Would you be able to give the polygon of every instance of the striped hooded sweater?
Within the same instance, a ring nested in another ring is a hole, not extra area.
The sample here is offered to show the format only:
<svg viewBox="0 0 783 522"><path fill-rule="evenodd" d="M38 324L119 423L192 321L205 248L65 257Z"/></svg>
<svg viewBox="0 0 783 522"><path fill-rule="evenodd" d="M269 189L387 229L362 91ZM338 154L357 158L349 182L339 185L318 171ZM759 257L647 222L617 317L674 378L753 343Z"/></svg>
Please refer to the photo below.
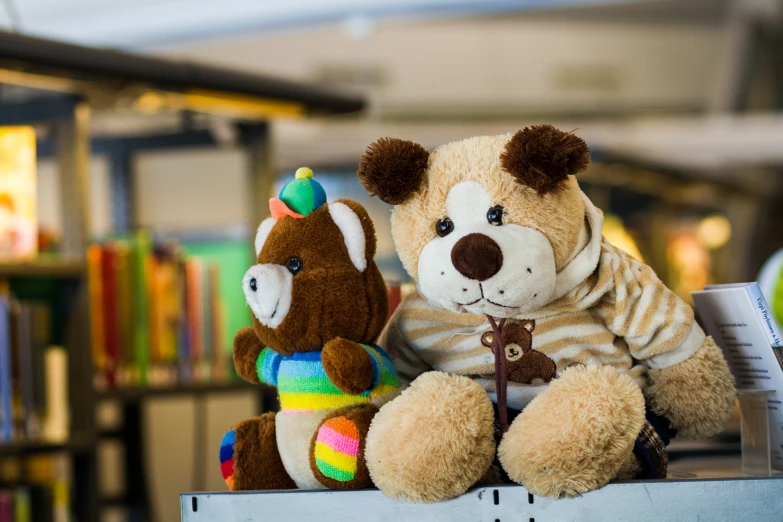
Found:
<svg viewBox="0 0 783 522"><path fill-rule="evenodd" d="M361 344L372 360L373 374L370 387L360 395L349 395L338 389L329 379L324 369L321 358L321 351L298 352L290 356L284 356L267 347L260 354L256 362L256 371L261 382L277 387L280 400L281 411L290 413L329 409L345 406L371 403L400 387L400 382L393 365L385 351L373 344Z"/></svg>
<svg viewBox="0 0 783 522"><path fill-rule="evenodd" d="M697 351L705 340L705 334L695 322L693 310L662 283L651 268L605 241L600 234L603 216L586 197L588 234L583 238L582 247L557 274L554 299L536 312L520 317L510 318L507 322L526 326L530 335L527 339L533 351L522 354L518 361L534 361L537 366L551 365L547 378L520 382L510 373L507 395L508 407L522 410L535 396L546 388L550 379L572 365L602 364L630 374L642 388L646 387L647 370L669 367L685 360ZM438 370L468 376L483 386L495 402L494 355L482 340L493 333L486 316L447 311L414 292L397 308L379 343L387 349L402 377L409 381L428 370Z"/></svg>

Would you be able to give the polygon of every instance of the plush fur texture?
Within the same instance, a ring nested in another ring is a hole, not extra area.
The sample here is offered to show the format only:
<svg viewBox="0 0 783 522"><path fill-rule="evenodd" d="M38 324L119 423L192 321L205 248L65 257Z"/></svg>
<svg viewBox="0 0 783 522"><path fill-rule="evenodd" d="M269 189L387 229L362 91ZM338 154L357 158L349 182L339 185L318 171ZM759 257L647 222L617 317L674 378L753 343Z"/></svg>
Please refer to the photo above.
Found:
<svg viewBox="0 0 783 522"><path fill-rule="evenodd" d="M557 379L552 382L548 390L535 398L513 423L501 442L498 451L499 458L510 478L521 484L534 494L551 497L572 497L602 486L616 476L623 464L631 460L634 441L645 420L645 403L641 390L632 378L609 367L590 366L569 368Z"/></svg>
<svg viewBox="0 0 783 522"><path fill-rule="evenodd" d="M332 419L343 417L355 425L359 433L360 441L357 459L357 469L355 478L351 481L341 482L328 477L321 472L317 465L315 448L318 432L314 433L310 453L310 466L314 475L319 481L330 489L339 489L343 490L368 488L374 486L365 462L365 454L366 437L371 421L378 411L376 405L363 405L361 406L351 406L335 410L320 423L322 425Z"/></svg>
<svg viewBox="0 0 783 522"><path fill-rule="evenodd" d="M447 215L446 202L450 189L459 182L479 179L491 198L492 204L504 207L504 219L506 223L529 227L542 233L551 242L557 270L564 265L576 248L584 222L585 208L576 178L570 176L562 183L563 189L540 196L534 189L520 186L513 175L505 170L501 164L500 158L511 135L477 137L441 146L432 152L426 175L426 182L416 195L393 208L391 226L396 249L405 268L413 278L417 278L419 257L423 248L437 236L435 228L437 221Z"/></svg>
<svg viewBox="0 0 783 522"><path fill-rule="evenodd" d="M419 189L424 180L428 162L429 153L420 145L413 142L390 138L382 138L369 146L360 161L358 172L359 180L371 195L376 195L384 202L394 205L401 204L409 198Z"/></svg>
<svg viewBox="0 0 783 522"><path fill-rule="evenodd" d="M533 188L540 195L561 190L566 187L565 183L569 175L574 175L586 169L589 163L590 153L584 140L572 134L563 132L550 125L536 125L517 132L508 143L500 158L503 168L514 176L520 184Z"/></svg>
<svg viewBox="0 0 783 522"><path fill-rule="evenodd" d="M417 285L417 293L399 308L381 342L411 379L432 368L457 372L477 380L470 385L465 379L431 372L422 374L406 392L382 408L369 429L367 448L368 467L376 485L391 497L416 501L439 501L462 493L485 473L483 445L493 442L486 434L485 407L476 383L495 393L493 355L469 337L481 337L486 313L524 325L507 336L524 356L507 350L508 367L514 378L510 395L523 409L499 447L500 462L509 476L537 494L553 497L574 496L602 486L614 478L630 478L640 470L632 449L645 421L645 404L669 419L682 437L705 436L718 432L730 414L735 394L731 376L720 352L693 322L692 311L660 282L651 270L601 240L601 214L583 195L574 176L588 166L589 152L583 140L547 125L522 130L514 135L475 137L442 146L430 153L420 186L410 182L391 212L392 233L400 260ZM501 245L504 267L498 274L482 281L495 265L484 262L488 241L456 248L458 242L471 233L480 233ZM623 351L621 368L611 367L614 361L580 353L583 346L592 345ZM368 179L366 165L358 173L366 186L393 184L396 173L377 168ZM367 161L387 166L396 160L387 147L370 147ZM450 234L438 234L436 224L448 217L454 225ZM488 219L488 209L503 208L502 224ZM514 288L532 289L529 296L510 297ZM504 309L472 309L497 300ZM516 231L519 245L502 236ZM504 274L507 265L525 268ZM589 366L591 356L606 365ZM552 281L550 294L541 282Z"/></svg>
<svg viewBox="0 0 783 522"><path fill-rule="evenodd" d="M331 382L346 394L357 395L370 388L372 381L373 368L371 359L364 348L355 342L340 338L336 338L326 343L323 349L321 358L325 370Z"/></svg>
<svg viewBox="0 0 783 522"><path fill-rule="evenodd" d="M316 477L313 473L310 466L310 450L313 436L325 417L329 415L330 410L316 410L308 412L296 413L277 412L276 417L278 450L285 468L299 489L321 489L325 487ZM255 465L261 467L263 463L255 460Z"/></svg>
<svg viewBox="0 0 783 522"><path fill-rule="evenodd" d="M501 269L503 262L502 250L496 242L484 234L472 233L461 238L454 246L451 252L451 260L455 268L466 277L479 281L484 281L492 277Z"/></svg>
<svg viewBox="0 0 783 522"><path fill-rule="evenodd" d="M291 489L296 487L282 463L277 447L275 413L266 413L259 417L245 420L232 427L236 433L236 443L234 449L235 466L234 471L234 490L258 490ZM257 462L263 462L264 466L256 466Z"/></svg>
<svg viewBox="0 0 783 522"><path fill-rule="evenodd" d="M483 389L470 379L438 372L430 372L419 377L398 398L384 406L373 420L367 441L367 464L374 483L392 498L414 502L437 502L462 494L487 473L494 458L495 448L493 433L494 415L492 405ZM421 464L413 468L409 462Z"/></svg>
<svg viewBox="0 0 783 522"><path fill-rule="evenodd" d="M395 384L398 380L390 362L374 362L361 343L368 344L374 341L382 330L389 313L386 286L375 262L376 242L374 227L365 209L355 201L341 200L317 209L303 218L283 217L271 226L267 220L260 228L257 239L257 264L250 268L243 282L247 299L254 313L254 327L240 329L234 340L234 363L239 375L253 383L259 383L259 367L263 367L264 381L281 385L281 397L298 397L304 404L241 423L235 431L233 480L235 490L300 487L310 489L332 486L343 489L370 486L369 475L362 460L357 478L348 483L331 480L311 468L311 452L315 434L323 420L336 409L332 406L373 401L379 405L396 396ZM280 362L279 358L301 352L314 356L311 361L296 360L311 372L311 365L322 364L327 383L326 392L309 382L311 375L287 374L288 396L283 393L283 384L276 380L280 365L291 364L291 360ZM378 405L357 405L337 410L356 422L363 439ZM275 316L282 289L290 291L290 304L283 317ZM292 274L286 265L294 256L302 261L302 269ZM256 310L265 311L269 295L259 295L265 291L272 294L269 316L259 320ZM285 276L286 285L276 284L275 272ZM379 382L373 383L374 365L378 366ZM305 382L306 394L292 383ZM339 399L323 406L323 397ZM373 357L380 359L381 355L373 349ZM352 397L339 396L337 389Z"/></svg>
<svg viewBox="0 0 783 522"><path fill-rule="evenodd" d="M236 335L233 342L233 355L234 365L238 375L247 381L258 385L259 381L256 369L256 361L264 346L261 342L253 329L249 327L244 327Z"/></svg>
<svg viewBox="0 0 783 522"><path fill-rule="evenodd" d="M377 338L387 314L388 302L384 286L378 286L383 279L373 260L376 248L374 228L365 209L353 201L341 200L341 204L351 209L359 218L365 237L364 255L368 266L363 272L358 271L352 260L340 228L334 222L327 206L322 207L308 215L306 219L282 218L269 233L264 247L256 259L259 264L286 265L289 259L295 256L302 260L303 269L293 277L291 308L285 320L275 328L264 326L254 316L254 328L261 342L281 354L290 355L296 351L320 350L328 340L341 337L364 343L371 342Z"/></svg>
<svg viewBox="0 0 783 522"><path fill-rule="evenodd" d="M650 384L646 391L651 408L658 414L667 417L676 429L678 438L695 439L711 436L721 431L731 415L736 397L734 379L722 354L712 338L708 337L700 349L686 361L667 368L652 370L648 373Z"/></svg>

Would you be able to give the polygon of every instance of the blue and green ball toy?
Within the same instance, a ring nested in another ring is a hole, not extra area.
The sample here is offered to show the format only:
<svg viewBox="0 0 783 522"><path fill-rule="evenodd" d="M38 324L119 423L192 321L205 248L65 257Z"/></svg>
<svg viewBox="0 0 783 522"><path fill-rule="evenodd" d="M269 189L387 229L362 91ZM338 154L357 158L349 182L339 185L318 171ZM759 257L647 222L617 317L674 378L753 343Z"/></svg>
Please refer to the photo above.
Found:
<svg viewBox="0 0 783 522"><path fill-rule="evenodd" d="M273 216L277 215L288 215L294 217L302 217L306 216L326 203L326 194L321 184L314 180L312 170L303 166L296 171L294 180L284 185L277 198L270 200L270 206ZM285 212L278 202L282 202L289 212Z"/></svg>

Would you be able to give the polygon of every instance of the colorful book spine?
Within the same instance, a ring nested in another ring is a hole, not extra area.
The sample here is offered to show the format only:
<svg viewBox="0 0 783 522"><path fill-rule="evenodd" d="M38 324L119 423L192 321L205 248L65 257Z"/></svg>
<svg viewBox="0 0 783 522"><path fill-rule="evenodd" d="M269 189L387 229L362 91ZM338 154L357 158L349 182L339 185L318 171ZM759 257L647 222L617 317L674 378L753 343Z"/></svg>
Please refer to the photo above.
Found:
<svg viewBox="0 0 783 522"><path fill-rule="evenodd" d="M117 383L117 374L119 362L118 298L117 293L116 266L116 257L114 249L109 245L103 247L101 269L103 294L105 355L106 359L106 379L109 387L115 387Z"/></svg>
<svg viewBox="0 0 783 522"><path fill-rule="evenodd" d="M129 369L133 361L133 310L131 260L131 250L127 242L118 242L113 245L115 256L115 266L117 327L118 336L117 341L118 352L117 357L120 379L123 383L128 380Z"/></svg>
<svg viewBox="0 0 783 522"><path fill-rule="evenodd" d="M132 258L134 285L134 354L137 380L140 385L146 384L148 379L150 350L149 337L148 284L148 266L151 253L151 239L147 231L139 231L134 238Z"/></svg>
<svg viewBox="0 0 783 522"><path fill-rule="evenodd" d="M106 369L106 357L104 327L104 304L102 277L103 247L97 244L89 246L86 254L88 270L88 286L90 319L94 366L102 376Z"/></svg>
<svg viewBox="0 0 783 522"><path fill-rule="evenodd" d="M13 440L12 394L11 371L11 339L9 319L9 298L7 292L0 295L0 442L9 442Z"/></svg>

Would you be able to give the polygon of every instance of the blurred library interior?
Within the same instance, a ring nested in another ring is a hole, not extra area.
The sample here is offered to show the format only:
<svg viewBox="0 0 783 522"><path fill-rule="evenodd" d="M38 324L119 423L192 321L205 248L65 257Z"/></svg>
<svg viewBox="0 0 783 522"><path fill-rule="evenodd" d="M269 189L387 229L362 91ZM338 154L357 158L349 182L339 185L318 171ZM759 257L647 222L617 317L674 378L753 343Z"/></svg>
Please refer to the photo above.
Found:
<svg viewBox="0 0 783 522"><path fill-rule="evenodd" d="M368 207L379 235L378 266L392 285L409 282L391 239L388 205L366 195L354 173L366 145L383 135L413 140L429 149L463 137L507 133L544 121L581 135L592 151L592 163L579 185L606 215L603 233L609 241L651 265L666 284L692 305L690 293L708 284L755 281L766 265L762 287L778 320L783 319L783 287L780 283L783 187L783 5L780 0L511 1L499 0L249 1L3 0L0 6L0 328L0 498L0 521L178 521L181 491L225 490L215 452L228 425L276 407L274 391L238 380L230 360L233 334L252 320L239 284L252 256L252 234L266 211L268 201L301 165L313 168L331 199L350 197ZM670 453L673 470L688 471L734 465L740 452L737 420L720 437L697 443L675 443Z"/></svg>

